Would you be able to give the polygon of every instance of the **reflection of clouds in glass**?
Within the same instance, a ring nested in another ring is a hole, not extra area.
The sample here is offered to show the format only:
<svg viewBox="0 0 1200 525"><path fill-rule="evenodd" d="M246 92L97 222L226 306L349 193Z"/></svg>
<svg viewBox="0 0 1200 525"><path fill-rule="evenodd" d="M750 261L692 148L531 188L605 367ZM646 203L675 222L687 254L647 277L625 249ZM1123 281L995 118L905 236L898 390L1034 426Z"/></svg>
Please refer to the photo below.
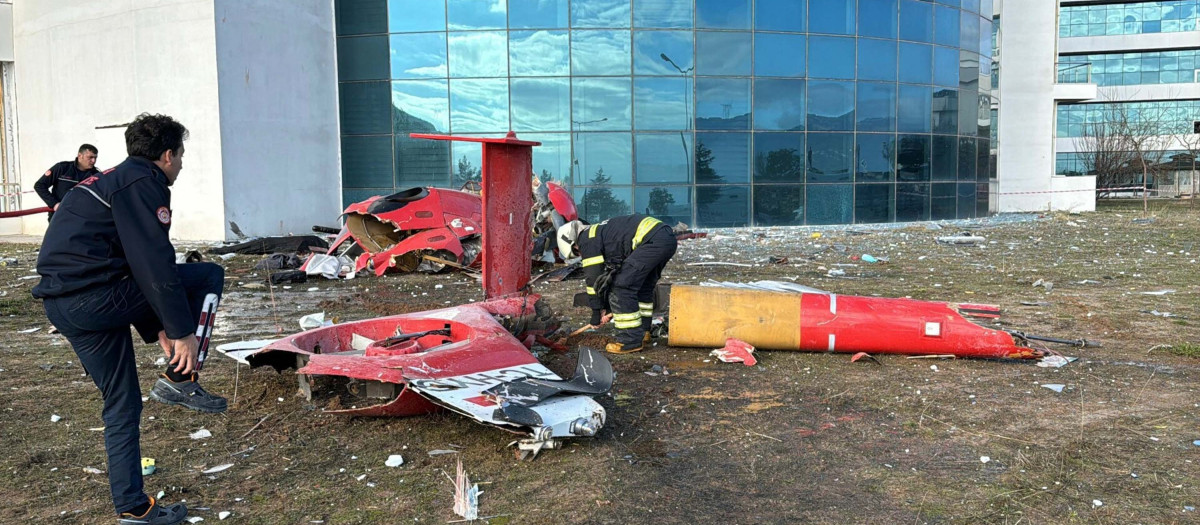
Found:
<svg viewBox="0 0 1200 525"><path fill-rule="evenodd" d="M422 34L390 35L389 40L389 50L391 73L391 78L419 78L446 77L445 35L440 33L426 33Z"/></svg>
<svg viewBox="0 0 1200 525"><path fill-rule="evenodd" d="M804 81L787 79L756 79L755 84L755 94L754 125L755 129L778 130L803 130L805 120Z"/></svg>
<svg viewBox="0 0 1200 525"><path fill-rule="evenodd" d="M511 58L511 75L516 76L536 76L569 75L569 39L567 31L542 31L514 31L510 33L509 51Z"/></svg>
<svg viewBox="0 0 1200 525"><path fill-rule="evenodd" d="M765 76L803 76L805 72L805 59L806 37L802 35L755 33L754 38L754 66L756 75Z"/></svg>
<svg viewBox="0 0 1200 525"><path fill-rule="evenodd" d="M723 29L749 29L751 16L750 8L751 0L696 0L696 27Z"/></svg>
<svg viewBox="0 0 1200 525"><path fill-rule="evenodd" d="M750 100L750 90L749 79L728 79L700 78L696 80L697 90L696 107L697 129L744 129L749 127L748 119Z"/></svg>
<svg viewBox="0 0 1200 525"><path fill-rule="evenodd" d="M808 102L807 107L809 116L807 125L809 130L853 130L854 122L854 84L850 82L810 81L807 86L808 94Z"/></svg>
<svg viewBox="0 0 1200 525"><path fill-rule="evenodd" d="M416 119L426 122L435 127L438 132L445 132L449 130L449 110L446 91L447 87L446 80L425 80L421 81L392 81L391 96L393 106Z"/></svg>
<svg viewBox="0 0 1200 525"><path fill-rule="evenodd" d="M650 183L687 183L691 182L690 171L692 152L692 135L688 133L655 134L639 133L636 137L636 162L637 180L639 184Z"/></svg>
<svg viewBox="0 0 1200 525"><path fill-rule="evenodd" d="M483 29L504 28L506 24L506 0L448 0L448 26L449 30L472 29Z"/></svg>
<svg viewBox="0 0 1200 525"><path fill-rule="evenodd" d="M503 76L507 75L506 34L503 30L494 32L481 32L449 33L450 77L486 77Z"/></svg>
<svg viewBox="0 0 1200 525"><path fill-rule="evenodd" d="M751 34L747 32L697 32L696 43L697 66L696 71L698 75L749 75L751 68Z"/></svg>
<svg viewBox="0 0 1200 525"><path fill-rule="evenodd" d="M509 111L507 79L473 79L471 80L451 80L450 85L450 99L451 105L450 118L452 130L456 133L477 132L503 132L509 129L508 119Z"/></svg>
<svg viewBox="0 0 1200 525"><path fill-rule="evenodd" d="M571 3L572 27L599 27L612 28L629 27L630 17L630 0L573 0Z"/></svg>
<svg viewBox="0 0 1200 525"><path fill-rule="evenodd" d="M575 142L576 158L580 168L576 174L576 185L591 184L598 171L603 170L604 176L610 179L609 184L630 184L632 180L632 141L630 133L575 133Z"/></svg>
<svg viewBox="0 0 1200 525"><path fill-rule="evenodd" d="M567 0L515 0L509 6L509 25L510 29L527 28L567 28Z"/></svg>
<svg viewBox="0 0 1200 525"><path fill-rule="evenodd" d="M690 79L680 78L649 78L639 77L634 80L635 127L641 130L683 130L690 129L692 120L687 102L691 100L692 86Z"/></svg>
<svg viewBox="0 0 1200 525"><path fill-rule="evenodd" d="M514 131L566 131L570 129L570 86L568 78L511 79L512 122Z"/></svg>
<svg viewBox="0 0 1200 525"><path fill-rule="evenodd" d="M630 31L585 30L572 32L572 43L571 48L573 75L630 75Z"/></svg>
<svg viewBox="0 0 1200 525"><path fill-rule="evenodd" d="M638 0L634 6L633 18L635 27L674 28L690 28L692 24L692 0Z"/></svg>
<svg viewBox="0 0 1200 525"><path fill-rule="evenodd" d="M545 180L543 172L548 172L553 180L564 184L570 173L570 134L564 133L521 133L519 139L541 142L542 146L533 147L533 173Z"/></svg>
<svg viewBox="0 0 1200 525"><path fill-rule="evenodd" d="M681 75L680 70L687 71L693 67L693 44L692 31L635 31L634 36L634 74L657 75ZM661 57L665 55L678 66L678 70L668 62Z"/></svg>
<svg viewBox="0 0 1200 525"><path fill-rule="evenodd" d="M589 131L608 130L631 130L631 100L632 96L629 78L577 78L573 78L573 129Z"/></svg>
<svg viewBox="0 0 1200 525"><path fill-rule="evenodd" d="M415 31L440 31L445 29L446 19L445 4L441 1L417 0L388 0L388 22L389 32L393 33Z"/></svg>

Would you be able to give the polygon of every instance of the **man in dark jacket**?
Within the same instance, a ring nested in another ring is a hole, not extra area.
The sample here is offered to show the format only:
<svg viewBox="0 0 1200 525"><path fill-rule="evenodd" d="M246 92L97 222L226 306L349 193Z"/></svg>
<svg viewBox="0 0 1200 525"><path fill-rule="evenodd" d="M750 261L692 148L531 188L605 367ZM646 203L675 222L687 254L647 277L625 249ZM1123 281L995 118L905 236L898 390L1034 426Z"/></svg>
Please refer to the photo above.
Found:
<svg viewBox="0 0 1200 525"><path fill-rule="evenodd" d="M620 354L641 351L650 340L650 331L652 323L654 290L663 270L677 249L677 241L670 227L652 217L636 214L611 218L601 223L588 226L578 221L568 223L558 229L558 241L560 252L565 259L578 255L582 260L589 303L592 309L591 326L602 325L605 310L611 310L613 322L618 331L617 342L606 345L606 352Z"/></svg>
<svg viewBox="0 0 1200 525"><path fill-rule="evenodd" d="M65 161L57 163L44 173L35 184L34 188L39 196L52 210L48 214L48 220L53 217L54 212L65 195L67 191L88 177L99 173L95 166L98 156L98 151L96 147L90 144L83 144L79 147L76 159L72 161Z"/></svg>
<svg viewBox="0 0 1200 525"><path fill-rule="evenodd" d="M171 222L170 187L180 174L187 130L168 116L142 114L130 124L125 134L129 158L103 175L88 177L66 194L45 235L36 270L43 277L32 293L43 300L47 316L69 342L102 394L109 481L119 524L178 524L187 515L184 505L162 506L143 492L139 427L142 404L130 328L131 324L146 343L158 342L171 361L167 371L149 394L153 399L206 412L224 412L226 400L207 392L196 383L223 283L223 268L212 263L176 264L174 250L168 235Z"/></svg>

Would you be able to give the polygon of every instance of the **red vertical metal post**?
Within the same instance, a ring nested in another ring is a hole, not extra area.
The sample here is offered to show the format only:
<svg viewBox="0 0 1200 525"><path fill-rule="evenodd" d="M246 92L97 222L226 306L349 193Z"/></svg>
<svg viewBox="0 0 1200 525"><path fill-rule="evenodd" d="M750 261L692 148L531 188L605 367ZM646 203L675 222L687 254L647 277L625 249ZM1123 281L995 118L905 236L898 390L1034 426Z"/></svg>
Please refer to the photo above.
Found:
<svg viewBox="0 0 1200 525"><path fill-rule="evenodd" d="M512 131L504 138L489 138L420 134L410 134L414 138L476 142L482 143L483 150L482 169L483 232L482 238L483 284L486 298L500 297L518 292L527 285L531 277L531 253L532 241L530 218L532 206L532 147L541 143L519 140Z"/></svg>

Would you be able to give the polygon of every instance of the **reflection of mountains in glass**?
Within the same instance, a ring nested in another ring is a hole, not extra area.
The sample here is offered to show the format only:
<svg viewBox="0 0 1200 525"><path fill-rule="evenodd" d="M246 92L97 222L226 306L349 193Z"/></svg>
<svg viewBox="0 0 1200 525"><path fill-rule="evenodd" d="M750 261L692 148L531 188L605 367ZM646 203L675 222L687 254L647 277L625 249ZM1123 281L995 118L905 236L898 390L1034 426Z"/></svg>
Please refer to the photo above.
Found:
<svg viewBox="0 0 1200 525"><path fill-rule="evenodd" d="M448 142L423 139L415 139L408 137L408 133L441 133L434 124L406 112L398 106L393 106L392 123L396 137L395 144L396 148L394 170L397 187L428 186L448 187L452 185L450 176L451 168L450 146Z"/></svg>
<svg viewBox="0 0 1200 525"><path fill-rule="evenodd" d="M697 117L695 127L699 130L748 130L751 117L749 113L743 114L726 118L720 117Z"/></svg>

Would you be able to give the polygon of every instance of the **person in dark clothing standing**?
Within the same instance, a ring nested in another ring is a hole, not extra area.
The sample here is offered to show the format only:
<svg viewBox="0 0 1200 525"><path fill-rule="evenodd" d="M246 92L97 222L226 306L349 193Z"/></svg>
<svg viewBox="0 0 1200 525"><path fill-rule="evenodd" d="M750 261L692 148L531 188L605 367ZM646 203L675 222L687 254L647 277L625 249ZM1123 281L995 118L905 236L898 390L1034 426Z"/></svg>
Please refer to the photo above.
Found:
<svg viewBox="0 0 1200 525"><path fill-rule="evenodd" d="M95 166L98 156L98 151L96 147L90 144L82 144L78 150L76 160L59 162L46 171L35 183L34 188L41 199L52 209L48 214L48 221L52 218L67 191L88 177L99 173Z"/></svg>
<svg viewBox="0 0 1200 525"><path fill-rule="evenodd" d="M557 241L563 258L580 255L585 274L586 290L592 310L590 325L598 326L604 322L604 310L611 310L613 322L618 331L616 343L608 343L606 352L620 354L641 351L650 340L650 331L652 323L654 290L665 266L677 251L677 240L670 227L652 217L635 214L611 218L598 224L588 226L579 221L572 221L559 228Z"/></svg>
<svg viewBox="0 0 1200 525"><path fill-rule="evenodd" d="M130 328L131 324L146 343L158 342L171 361L167 371L150 393L152 399L205 412L224 412L226 399L206 392L195 380L202 365L224 279L223 269L214 263L175 264L174 249L168 235L171 222L170 188L181 172L187 129L168 116L141 114L128 126L125 136L129 158L103 175L85 178L64 197L46 233L36 266L41 278L32 295L42 299L48 317L69 342L102 394L110 488L120 524L176 524L188 514L183 504L164 506L143 492L139 428L142 405Z"/></svg>

